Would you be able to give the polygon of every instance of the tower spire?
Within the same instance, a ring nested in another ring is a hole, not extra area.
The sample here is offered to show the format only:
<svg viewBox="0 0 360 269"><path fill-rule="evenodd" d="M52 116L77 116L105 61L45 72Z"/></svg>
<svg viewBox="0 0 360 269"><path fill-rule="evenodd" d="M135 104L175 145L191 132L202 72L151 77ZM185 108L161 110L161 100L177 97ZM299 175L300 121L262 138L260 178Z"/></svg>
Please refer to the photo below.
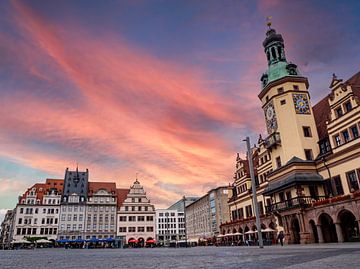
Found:
<svg viewBox="0 0 360 269"><path fill-rule="evenodd" d="M270 29L271 29L272 21L271 22L272 16L267 16L266 20L266 24L269 28Z"/></svg>

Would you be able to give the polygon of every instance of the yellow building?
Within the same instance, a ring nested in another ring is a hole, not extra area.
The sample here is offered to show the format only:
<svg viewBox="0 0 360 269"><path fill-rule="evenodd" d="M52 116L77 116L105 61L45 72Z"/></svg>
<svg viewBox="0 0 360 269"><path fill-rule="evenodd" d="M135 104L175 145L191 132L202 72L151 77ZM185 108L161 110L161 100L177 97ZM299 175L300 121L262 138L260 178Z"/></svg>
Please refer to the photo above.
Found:
<svg viewBox="0 0 360 269"><path fill-rule="evenodd" d="M280 230L284 231L286 243L340 242L360 240L359 232L360 212L360 141L359 137L360 121L360 71L345 82L333 75L330 85L330 93L315 105L311 105L308 79L301 75L296 65L286 60L283 37L270 27L263 43L268 62L268 71L261 76L262 88L259 95L264 113L268 135L264 140L260 135L257 147L252 148L257 190L257 199L259 203L262 229L268 239L273 239ZM248 161L241 159L238 154L236 161L236 169L232 191L229 195L229 205L232 221L221 224L222 234L241 233L251 239L256 228L251 197L251 185Z"/></svg>

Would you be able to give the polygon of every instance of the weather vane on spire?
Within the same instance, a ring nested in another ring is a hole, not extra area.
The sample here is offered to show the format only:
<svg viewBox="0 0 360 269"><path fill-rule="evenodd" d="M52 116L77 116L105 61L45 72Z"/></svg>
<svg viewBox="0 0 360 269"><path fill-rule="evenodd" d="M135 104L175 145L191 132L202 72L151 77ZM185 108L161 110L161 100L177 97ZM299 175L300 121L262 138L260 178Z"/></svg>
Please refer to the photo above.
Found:
<svg viewBox="0 0 360 269"><path fill-rule="evenodd" d="M266 23L269 28L270 29L271 29L272 21L271 23L272 16L267 16L266 21Z"/></svg>

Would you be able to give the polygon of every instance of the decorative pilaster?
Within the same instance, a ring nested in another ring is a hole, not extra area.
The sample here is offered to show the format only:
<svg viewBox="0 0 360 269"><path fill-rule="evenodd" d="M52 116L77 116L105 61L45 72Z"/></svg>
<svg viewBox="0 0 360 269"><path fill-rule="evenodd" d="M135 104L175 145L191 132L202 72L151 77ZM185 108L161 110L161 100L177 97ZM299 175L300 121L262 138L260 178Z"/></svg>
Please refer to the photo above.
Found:
<svg viewBox="0 0 360 269"><path fill-rule="evenodd" d="M336 230L338 241L339 243L343 243L344 241L344 239L342 229L340 223L335 223Z"/></svg>

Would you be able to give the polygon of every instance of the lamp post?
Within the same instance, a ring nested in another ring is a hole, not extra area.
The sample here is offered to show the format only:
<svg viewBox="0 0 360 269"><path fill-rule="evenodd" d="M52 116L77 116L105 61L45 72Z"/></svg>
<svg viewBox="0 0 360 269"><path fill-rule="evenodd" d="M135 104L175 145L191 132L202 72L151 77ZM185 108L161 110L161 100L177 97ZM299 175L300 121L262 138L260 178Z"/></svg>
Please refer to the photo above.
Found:
<svg viewBox="0 0 360 269"><path fill-rule="evenodd" d="M329 178L330 184L331 189L330 192L329 196L334 196L334 193L336 189L336 187L332 179L331 175L330 170L326 162L326 159L324 155L322 158L322 159L324 166L327 170Z"/></svg>
<svg viewBox="0 0 360 269"><path fill-rule="evenodd" d="M243 141L246 141L247 147L247 155L249 163L250 177L251 177L252 193L253 205L255 213L257 230L258 234L259 246L259 248L263 248L263 243L261 230L261 226L259 212L258 203L257 201L256 188L253 163L252 156L252 154L250 144L250 137L245 137L247 138Z"/></svg>

